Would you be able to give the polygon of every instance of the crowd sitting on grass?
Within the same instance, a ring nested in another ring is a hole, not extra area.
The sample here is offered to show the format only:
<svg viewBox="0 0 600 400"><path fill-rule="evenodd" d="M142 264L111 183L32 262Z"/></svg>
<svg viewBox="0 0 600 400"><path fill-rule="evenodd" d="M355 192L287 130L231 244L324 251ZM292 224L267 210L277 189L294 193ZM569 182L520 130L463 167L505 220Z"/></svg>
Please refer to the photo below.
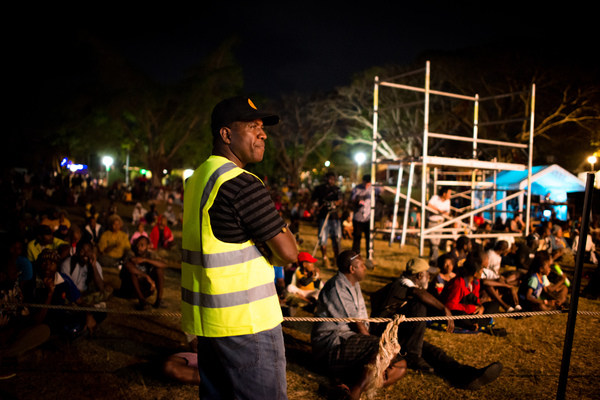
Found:
<svg viewBox="0 0 600 400"><path fill-rule="evenodd" d="M11 233L0 278L0 287L4 299L15 298L44 304L104 307L107 300L114 295L137 300L137 309L164 308L164 271L167 265L157 250L173 251L173 234L169 227L179 223L170 213L160 215L152 205L149 212L140 204L134 208L131 224L126 224L113 207L96 212L93 206L85 207L86 222L79 226L67 213L53 209L39 213L32 219L21 218L12 227ZM404 267L405 273L371 296L371 317L388 317L398 313L410 316L441 315L482 315L479 319L449 320L439 328L449 332L502 334L484 314L524 310L539 311L560 309L568 304L568 279L562 272L559 264L576 251L579 240L577 225L563 226L548 220L527 237L490 239L478 243L465 235L458 237L449 252L441 255L432 269L423 259L413 259ZM334 261L339 273L327 282L322 282L317 259L307 252L300 252L297 263L281 267L275 282L284 305L305 303L305 310L319 316L338 316L367 318L367 312L359 285L368 271L362 256L352 251L344 251ZM380 327L357 323L316 323L311 342L315 358L332 380L331 390L361 395L371 378L364 367L372 363L381 333ZM0 335L1 357L16 357L46 341L52 335L71 341L94 332L107 314L102 312L58 311L41 308L24 317L20 310L6 310L0 319ZM405 356L391 358L383 383L388 386L403 377L407 368L427 373L435 372L456 386L476 389L495 380L503 368L499 362L480 369L460 364L445 352L423 340L425 329L432 324L404 324L397 334ZM164 366L164 372L178 381L197 384L199 377L194 367L197 354L185 352L172 355ZM482 231L498 229L514 232L523 232L522 220L516 218L506 224L487 225ZM585 257L587 262L597 262L595 242L598 234L595 230L586 238ZM106 268L119 268L120 285L117 289L109 287L104 280ZM304 204L304 210L311 210L310 204Z"/></svg>

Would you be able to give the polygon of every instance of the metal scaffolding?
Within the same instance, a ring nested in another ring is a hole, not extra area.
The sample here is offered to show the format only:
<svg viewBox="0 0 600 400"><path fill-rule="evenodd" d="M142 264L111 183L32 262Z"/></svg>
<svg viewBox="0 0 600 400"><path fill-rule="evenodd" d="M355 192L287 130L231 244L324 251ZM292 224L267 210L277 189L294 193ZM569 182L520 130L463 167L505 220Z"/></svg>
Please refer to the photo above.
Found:
<svg viewBox="0 0 600 400"><path fill-rule="evenodd" d="M384 187L395 193L392 229L375 229L375 190L371 194L371 239L367 257L372 260L373 252L373 238L377 232L390 233L390 247L394 241L400 200L404 200L405 205L401 239L400 244L404 246L407 233L416 233L419 238L419 253L422 258L426 238L453 238L450 226L458 222L461 229L473 226L473 216L487 210L493 213L496 206L504 203L505 210L507 201L517 197L519 201L519 211L523 212L523 199L525 193L531 193L531 179L533 144L535 97L535 83L531 88L530 114L519 121L529 120L529 144L524 144L478 138L479 128L484 124L479 124L479 107L481 102L519 94L513 93L484 98L480 98L478 94L470 96L439 91L430 89L430 62L426 61L425 69L405 74L399 78L425 72L424 88L385 81L379 81L379 77L375 77L374 88L372 159L371 171L372 187ZM378 128L379 112L379 92L382 87L398 90L405 90L422 93L424 98L422 157L378 158L378 148L383 144L389 155L389 148ZM431 96L438 96L469 101L473 103L474 112L472 137L460 136L434 132L429 130ZM440 186L466 187L465 192L459 192L455 195L470 200L470 206L452 210L461 214L457 217L451 218L432 228L426 228L426 210L434 211L427 206L428 183L431 179L434 193ZM523 164L478 160L477 155L478 144L483 144L508 147L527 150L527 165ZM518 191L500 200L496 199L496 175L498 171L528 171L528 179L527 190ZM468 143L472 143L472 158L458 158L434 156L429 154L429 138L435 138ZM389 186L385 183L377 181L377 165L398 165L398 175L396 187ZM421 226L417 229L408 229L408 222L411 205L415 205L420 208ZM415 168L421 168L421 200L417 201L411 197L413 185L415 181ZM476 192L490 191L494 192L492 203L476 207ZM460 172L452 172L453 175L470 175L470 181L437 179L440 175L444 176L450 173L443 168L457 168ZM529 234L531 206L531 196L528 195L525 211L525 235ZM405 167L409 168L408 182L406 186L406 195L401 193L403 174ZM470 234L469 237L496 237L508 235L504 233ZM485 177L486 172L493 176L493 182L486 182ZM494 122L498 124L516 122L512 120ZM485 125L495 124L488 121Z"/></svg>

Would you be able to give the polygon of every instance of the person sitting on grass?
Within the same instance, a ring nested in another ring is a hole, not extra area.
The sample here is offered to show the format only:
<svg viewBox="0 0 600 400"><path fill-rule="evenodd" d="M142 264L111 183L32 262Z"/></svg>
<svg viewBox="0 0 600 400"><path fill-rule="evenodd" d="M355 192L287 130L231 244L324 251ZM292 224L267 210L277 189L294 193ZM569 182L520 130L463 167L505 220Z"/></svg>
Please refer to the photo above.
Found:
<svg viewBox="0 0 600 400"><path fill-rule="evenodd" d="M519 297L523 307L527 310L536 311L543 311L559 309L566 304L568 289L564 284L565 280L564 274L555 284L550 283L547 276L550 272L551 259L547 251L543 250L537 252L531 264L529 272L523 280L519 290Z"/></svg>
<svg viewBox="0 0 600 400"><path fill-rule="evenodd" d="M327 373L333 381L333 386L329 391L329 396L337 395L341 398L360 400L361 394L374 378L371 367L375 364L379 351L379 337L369 333L368 323L358 322L351 323L327 321L314 323L311 335L312 353L317 364L326 368ZM356 318L367 319L368 315L360 286L360 282L365 278L367 268L360 255L351 250L345 250L337 258L338 273L326 282L319 295L315 316L326 318ZM390 363L385 372L384 386L392 385L406 374L406 362L398 354Z"/></svg>
<svg viewBox="0 0 600 400"><path fill-rule="evenodd" d="M453 315L481 315L485 313L497 313L499 310L499 302L492 301L481 304L480 297L481 284L480 281L483 268L483 262L481 253L475 251L467 257L462 268L457 269L457 276L450 281L444 288L440 295L440 299L445 306L450 309ZM481 327L489 326L491 318L481 317L483 318L472 319L456 320L455 325L462 328L472 331L477 331Z"/></svg>
<svg viewBox="0 0 600 400"><path fill-rule="evenodd" d="M131 248L131 245L127 233L121 230L123 223L119 215L113 213L108 219L108 224L109 230L105 231L100 238L98 245L99 255L98 260L103 267L114 267L123 260L123 258Z"/></svg>
<svg viewBox="0 0 600 400"><path fill-rule="evenodd" d="M483 269L482 274L482 287L484 291L481 296L487 295L489 299L497 301L503 308L506 312L521 311L517 294L517 287L519 283L519 278L521 274L517 271L510 271L504 274L500 275L500 265L503 255L510 250L506 241L500 241L496 243L495 247L487 252L482 254ZM512 306L507 303L508 302L512 303Z"/></svg>
<svg viewBox="0 0 600 400"><path fill-rule="evenodd" d="M157 296L155 301L152 306L155 308L166 308L163 298L164 280L164 270L168 265L154 253L149 247L149 239L141 235L134 244L133 251L129 254L120 273L121 283L120 294L124 297L130 297L135 293L139 302L137 309L143 310L149 305L147 299L157 290Z"/></svg>
<svg viewBox="0 0 600 400"><path fill-rule="evenodd" d="M113 290L104 284L102 267L97 261L93 245L88 242L80 242L77 244L76 255L69 257L63 261L60 268L60 272L69 276L82 294L84 304L91 305L97 304L109 298Z"/></svg>
<svg viewBox="0 0 600 400"><path fill-rule="evenodd" d="M322 286L322 283L319 274L319 269L314 265L318 260L310 255L308 252L300 252L298 256L298 266L293 274L291 283L287 287L287 292L295 295L307 303L316 305L317 299Z"/></svg>
<svg viewBox="0 0 600 400"><path fill-rule="evenodd" d="M438 298L446 284L457 275L454 272L454 263L452 258L450 254L446 253L437 259L437 265L439 272L434 276L432 281L435 285L430 285L430 292L437 298Z"/></svg>
<svg viewBox="0 0 600 400"><path fill-rule="evenodd" d="M198 365L197 345L198 341L197 337L186 333L186 336L189 344L190 350L189 352L182 352L174 354L168 357L162 366L163 373L170 378L180 383L192 385L199 385L201 380Z"/></svg>
<svg viewBox="0 0 600 400"><path fill-rule="evenodd" d="M75 305L82 305L81 293L75 284L68 275L58 272L58 264L60 257L56 251L44 248L36 263L36 276L26 284L23 291L26 302L40 304L64 306L68 304ZM36 323L43 323L49 326L53 334L64 335L71 340L86 332L93 334L98 324L106 318L106 313L98 313L71 311L56 309L40 308L34 316Z"/></svg>
<svg viewBox="0 0 600 400"><path fill-rule="evenodd" d="M93 215L87 218L87 223L84 229L83 235L81 240L88 242L90 242L96 246L99 242L100 238L104 232L103 228L97 221L96 217Z"/></svg>
<svg viewBox="0 0 600 400"><path fill-rule="evenodd" d="M131 245L133 245L137 239L141 236L145 236L145 237L149 238L149 236L145 229L145 222L143 221L139 221L136 227L136 231L133 234L130 240Z"/></svg>
<svg viewBox="0 0 600 400"><path fill-rule="evenodd" d="M436 373L449 380L452 385L471 390L476 390L498 378L504 366L499 362L495 362L483 368L479 369L460 363L448 355L440 348L424 340L426 321L421 322L401 323L398 330L398 340L407 363L408 368L425 373ZM374 293L371 298L372 318L392 318L394 314L400 314L409 317L426 317L429 309L435 310L443 315L451 316L451 311L427 291L430 269L428 262L424 259L416 258L408 261L405 272L396 280ZM454 329L454 320L447 320L446 332L452 333ZM378 334L385 328L382 324L378 324L370 332Z"/></svg>
<svg viewBox="0 0 600 400"><path fill-rule="evenodd" d="M28 243L27 250L27 257L32 263L35 262L40 253L45 249L57 250L62 245L69 244L65 241L55 237L52 233L52 229L47 225L39 225L36 229L36 238Z"/></svg>
<svg viewBox="0 0 600 400"><path fill-rule="evenodd" d="M174 238L171 229L167 226L168 220L163 214L158 219L157 223L152 229L150 235L150 240L154 249L154 250L163 249L170 249L170 248L174 242Z"/></svg>
<svg viewBox="0 0 600 400"><path fill-rule="evenodd" d="M472 242L467 236L463 235L457 239L455 244L449 253L454 263L455 268L462 266L466 259L468 254L472 251Z"/></svg>

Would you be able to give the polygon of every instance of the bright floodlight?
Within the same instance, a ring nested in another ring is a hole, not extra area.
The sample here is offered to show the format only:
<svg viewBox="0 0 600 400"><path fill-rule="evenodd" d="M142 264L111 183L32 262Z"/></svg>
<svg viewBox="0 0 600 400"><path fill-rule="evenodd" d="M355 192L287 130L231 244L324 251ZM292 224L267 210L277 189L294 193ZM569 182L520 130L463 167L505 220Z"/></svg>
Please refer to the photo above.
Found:
<svg viewBox="0 0 600 400"><path fill-rule="evenodd" d="M356 153L354 158L358 165L360 165L365 162L366 158L366 157L365 153L361 152L357 153Z"/></svg>
<svg viewBox="0 0 600 400"><path fill-rule="evenodd" d="M330 162L328 159L327 161L325 161L324 165L326 166L324 167L329 167L330 166Z"/></svg>
<svg viewBox="0 0 600 400"><path fill-rule="evenodd" d="M114 160L113 159L112 157L108 156L104 156L102 160L103 165L104 165L108 168L113 165Z"/></svg>
<svg viewBox="0 0 600 400"><path fill-rule="evenodd" d="M592 172L594 172L594 164L596 163L597 159L593 154L592 156L588 157L587 161L591 164Z"/></svg>

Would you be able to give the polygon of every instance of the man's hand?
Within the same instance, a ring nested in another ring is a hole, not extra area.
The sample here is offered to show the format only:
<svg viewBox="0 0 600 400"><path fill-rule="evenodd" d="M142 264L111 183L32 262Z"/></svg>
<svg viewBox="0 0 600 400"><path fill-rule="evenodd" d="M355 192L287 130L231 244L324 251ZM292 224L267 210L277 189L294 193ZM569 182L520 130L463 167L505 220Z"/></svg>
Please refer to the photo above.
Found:
<svg viewBox="0 0 600 400"><path fill-rule="evenodd" d="M49 289L49 294L50 296L53 292L55 288L54 277L48 278L44 278L43 283L44 281L44 286Z"/></svg>
<svg viewBox="0 0 600 400"><path fill-rule="evenodd" d="M140 264L144 262L144 258L139 256L138 256L131 258L131 260L135 265Z"/></svg>
<svg viewBox="0 0 600 400"><path fill-rule="evenodd" d="M483 311L485 311L483 306L482 305L478 305L474 314L481 315L485 312Z"/></svg>
<svg viewBox="0 0 600 400"><path fill-rule="evenodd" d="M156 286L155 287L155 282L153 280L150 276L146 274L145 277L144 277L151 286L151 291L154 291Z"/></svg>

